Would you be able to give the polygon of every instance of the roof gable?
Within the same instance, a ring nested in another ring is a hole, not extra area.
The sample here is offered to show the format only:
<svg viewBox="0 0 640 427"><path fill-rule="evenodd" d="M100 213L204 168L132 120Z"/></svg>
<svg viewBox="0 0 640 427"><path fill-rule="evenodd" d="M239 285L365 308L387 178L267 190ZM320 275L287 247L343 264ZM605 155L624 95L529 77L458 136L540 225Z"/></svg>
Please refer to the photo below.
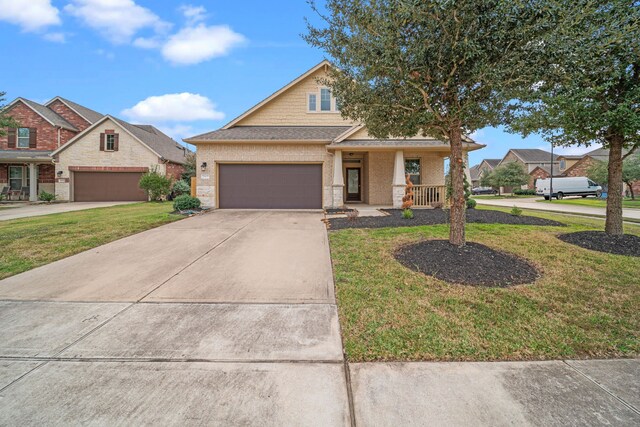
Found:
<svg viewBox="0 0 640 427"><path fill-rule="evenodd" d="M502 160L501 163L511 154L515 156L525 164L530 163L538 163L549 162L551 158L551 153L540 149L510 149ZM554 161L557 161L558 155L553 154Z"/></svg>
<svg viewBox="0 0 640 427"><path fill-rule="evenodd" d="M36 113L53 126L64 128L78 133L78 129L64 119L52 110L45 106L24 98L18 97L4 108L6 112L18 103L21 103Z"/></svg>
<svg viewBox="0 0 640 427"><path fill-rule="evenodd" d="M100 113L81 105L74 102L58 96L48 101L45 105L47 107L57 100L65 105L90 124L93 124L101 119L104 115Z"/></svg>

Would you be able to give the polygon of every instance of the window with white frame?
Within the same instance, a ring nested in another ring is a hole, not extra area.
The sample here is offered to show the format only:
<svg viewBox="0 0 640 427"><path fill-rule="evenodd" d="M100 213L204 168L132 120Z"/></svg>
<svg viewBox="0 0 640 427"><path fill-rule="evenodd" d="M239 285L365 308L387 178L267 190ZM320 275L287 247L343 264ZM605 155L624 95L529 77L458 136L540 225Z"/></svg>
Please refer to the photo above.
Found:
<svg viewBox="0 0 640 427"><path fill-rule="evenodd" d="M560 170L562 170L566 169L566 162L564 159L560 161Z"/></svg>
<svg viewBox="0 0 640 427"><path fill-rule="evenodd" d="M105 151L114 151L115 149L115 141L116 135L114 134L106 134L105 137Z"/></svg>
<svg viewBox="0 0 640 427"><path fill-rule="evenodd" d="M17 137L17 147L20 148L29 148L30 134L30 129L28 128L18 128Z"/></svg>
<svg viewBox="0 0 640 427"><path fill-rule="evenodd" d="M309 94L308 101L308 110L311 111L316 111L317 105L317 95L315 94Z"/></svg>
<svg viewBox="0 0 640 427"><path fill-rule="evenodd" d="M321 111L326 112L331 111L332 107L332 103L331 92L328 88L321 88L320 93L320 109Z"/></svg>
<svg viewBox="0 0 640 427"><path fill-rule="evenodd" d="M420 176L420 171L421 167L420 160L419 158L417 159L405 159L405 174L408 174L411 182L415 185L420 185L421 181Z"/></svg>

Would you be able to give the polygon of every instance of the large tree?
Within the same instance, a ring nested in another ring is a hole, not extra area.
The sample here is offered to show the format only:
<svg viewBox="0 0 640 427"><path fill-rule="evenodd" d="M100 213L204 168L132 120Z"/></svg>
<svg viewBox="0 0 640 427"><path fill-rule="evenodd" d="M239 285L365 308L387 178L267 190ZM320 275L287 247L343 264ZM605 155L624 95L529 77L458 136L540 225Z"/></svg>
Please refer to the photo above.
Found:
<svg viewBox="0 0 640 427"><path fill-rule="evenodd" d="M512 94L521 101L516 103L508 116L512 129L526 135L532 132L541 132L544 137L555 145L590 144L598 143L609 149L608 176L607 180L609 188L606 213L605 232L612 234L622 234L622 166L624 158L632 153L640 144L640 2L636 0L542 0L539 4L558 11L564 22L537 44L540 54L529 59L532 79L526 89Z"/></svg>
<svg viewBox="0 0 640 427"><path fill-rule="evenodd" d="M489 186L498 188L503 187L509 187L520 186L528 184L530 177L523 165L517 162L508 162L493 169L485 179L485 182L489 183Z"/></svg>
<svg viewBox="0 0 640 427"><path fill-rule="evenodd" d="M463 144L464 134L484 127L498 124L508 100L501 94L503 89L524 81L524 57L531 52L530 42L538 32L544 31L548 11L535 9L526 0L468 0L459 2L448 0L326 0L326 10L321 10L310 0L310 4L323 20L323 26L309 25L306 40L326 53L335 66L326 82L340 101L342 116L364 123L370 134L377 138L410 137L421 133L442 139L450 144L450 163L452 186L450 218L450 242L458 247L465 244L464 224L465 220Z"/></svg>
<svg viewBox="0 0 640 427"><path fill-rule="evenodd" d="M0 92L0 137L6 136L7 131L5 129L10 128L18 127L18 123L11 117L6 114L5 99L6 92Z"/></svg>

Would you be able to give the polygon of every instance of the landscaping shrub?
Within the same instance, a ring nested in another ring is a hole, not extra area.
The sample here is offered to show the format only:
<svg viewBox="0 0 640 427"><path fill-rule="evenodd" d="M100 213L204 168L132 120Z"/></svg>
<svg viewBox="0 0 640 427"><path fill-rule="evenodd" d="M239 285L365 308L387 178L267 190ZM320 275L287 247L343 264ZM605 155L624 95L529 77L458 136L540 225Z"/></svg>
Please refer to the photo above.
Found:
<svg viewBox="0 0 640 427"><path fill-rule="evenodd" d="M184 194L190 194L190 186L188 182L184 180L179 180L174 183L172 190L176 197Z"/></svg>
<svg viewBox="0 0 640 427"><path fill-rule="evenodd" d="M171 179L160 174L156 171L150 171L142 176L139 182L139 187L146 192L151 201L159 201L170 192L172 182Z"/></svg>
<svg viewBox="0 0 640 427"><path fill-rule="evenodd" d="M536 195L536 194L535 190L531 189L517 189L513 190L513 192L514 195Z"/></svg>
<svg viewBox="0 0 640 427"><path fill-rule="evenodd" d="M200 200L187 194L183 194L175 198L173 205L175 211L181 211L199 208L201 204Z"/></svg>
<svg viewBox="0 0 640 427"><path fill-rule="evenodd" d="M511 211L511 215L516 216L521 216L523 211L519 208L517 206L513 206L512 210Z"/></svg>
<svg viewBox="0 0 640 427"><path fill-rule="evenodd" d="M47 203L50 203L56 199L56 195L45 191L41 191L39 195L39 200L43 201Z"/></svg>
<svg viewBox="0 0 640 427"><path fill-rule="evenodd" d="M408 209L404 209L402 213L402 217L405 219L412 219L414 218L414 214L412 210L407 208Z"/></svg>
<svg viewBox="0 0 640 427"><path fill-rule="evenodd" d="M468 199L467 201L466 199L466 205L467 209L473 209L475 208L477 203L476 200L472 199Z"/></svg>

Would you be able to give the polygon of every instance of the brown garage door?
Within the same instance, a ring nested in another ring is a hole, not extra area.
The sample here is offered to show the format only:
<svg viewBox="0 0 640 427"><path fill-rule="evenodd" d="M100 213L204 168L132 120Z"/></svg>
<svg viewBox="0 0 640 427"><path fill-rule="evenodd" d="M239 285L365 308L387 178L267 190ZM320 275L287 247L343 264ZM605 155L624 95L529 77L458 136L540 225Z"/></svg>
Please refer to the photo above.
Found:
<svg viewBox="0 0 640 427"><path fill-rule="evenodd" d="M147 201L147 196L138 186L142 173L138 172L74 172L74 201Z"/></svg>
<svg viewBox="0 0 640 427"><path fill-rule="evenodd" d="M322 208L322 165L318 164L220 164L219 169L219 208L254 209L317 209Z"/></svg>

